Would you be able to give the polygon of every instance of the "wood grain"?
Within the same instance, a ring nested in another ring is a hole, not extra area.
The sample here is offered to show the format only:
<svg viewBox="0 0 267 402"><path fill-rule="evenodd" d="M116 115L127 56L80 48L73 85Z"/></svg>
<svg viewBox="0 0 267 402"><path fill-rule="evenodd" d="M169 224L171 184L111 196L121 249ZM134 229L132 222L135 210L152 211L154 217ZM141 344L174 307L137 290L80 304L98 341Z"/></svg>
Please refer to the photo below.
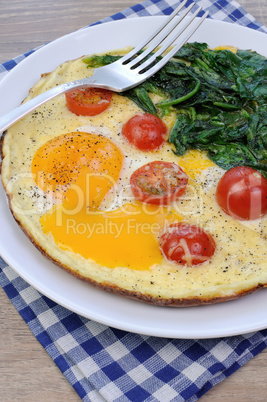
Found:
<svg viewBox="0 0 267 402"><path fill-rule="evenodd" d="M28 327L13 306L0 287L0 398L1 402L36 402L59 402L64 401L73 402L81 400L43 348L32 334ZM0 62L3 62L42 44L120 11L129 6L136 4L137 0L133 1L119 0L75 0L11 0L0 0ZM266 349L227 379L216 386L200 400L204 402L223 402L231 401L240 402L252 400L261 401L266 401L267 389L267 349ZM259 21L267 26L267 0L242 0L238 2Z"/></svg>

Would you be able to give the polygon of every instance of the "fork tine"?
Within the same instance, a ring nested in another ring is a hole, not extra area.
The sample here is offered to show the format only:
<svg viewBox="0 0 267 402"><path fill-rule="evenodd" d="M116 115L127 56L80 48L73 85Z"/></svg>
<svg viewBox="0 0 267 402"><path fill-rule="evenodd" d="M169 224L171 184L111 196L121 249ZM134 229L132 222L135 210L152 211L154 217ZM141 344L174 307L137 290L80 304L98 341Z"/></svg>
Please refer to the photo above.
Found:
<svg viewBox="0 0 267 402"><path fill-rule="evenodd" d="M168 62L173 56L189 39L209 14L207 10L202 17L195 19L198 13L201 11L202 7L200 7L192 16L189 21L183 29L183 32L179 31L175 36L171 38L167 38L166 42L156 53L143 63L136 68L131 71L133 71L140 75L145 75L146 79L150 77L154 74ZM153 64L158 56L159 56L172 45L173 42L180 37L179 41L175 45L160 61L155 64ZM148 71L147 69L152 63L153 65ZM192 23L195 22L195 24Z"/></svg>
<svg viewBox="0 0 267 402"><path fill-rule="evenodd" d="M165 27L167 25L171 22L176 15L177 15L187 2L189 0L184 0L171 14L167 20L160 27L141 43L134 47L134 49L128 53L123 57L120 60L121 63L125 64L142 49L147 46L147 44L151 42Z"/></svg>
<svg viewBox="0 0 267 402"><path fill-rule="evenodd" d="M155 36L166 27L165 34L167 30L166 24L170 22L186 3L188 0L184 0L180 5L157 31L151 35L149 39L139 45L131 52L122 58L110 64L95 70L93 76L61 84L39 95L23 104L0 118L0 133L8 128L23 117L48 101L73 89L92 87L99 88L105 88L120 93L135 87L143 82L154 74L170 60L170 59L178 50L190 37L207 16L207 12L202 16L196 24L187 23L186 31L179 30L179 35L174 36L176 28L171 29L171 42L166 34L166 41L162 38L162 48L156 51L155 55L150 57L149 62L139 63L138 68L131 68L127 62L140 50L149 43L156 42ZM161 54L165 49L176 41L177 36L179 36L179 40L169 52L157 62L156 57ZM149 66L152 61L153 65ZM192 27L188 28L189 24Z"/></svg>
<svg viewBox="0 0 267 402"><path fill-rule="evenodd" d="M156 59L164 53L174 42L178 38L184 34L186 34L185 38L182 37L180 41L175 46L175 51L173 54L187 41L197 28L207 16L208 12L205 13L202 18L193 25L194 20L202 9L202 7L199 7L190 18L190 20L185 23L181 28L179 20L176 26L176 32L174 32L174 35L166 36L157 52L155 53L144 62L135 68L134 69L135 72L139 72L145 69L154 63ZM188 32L185 30L190 26Z"/></svg>
<svg viewBox="0 0 267 402"><path fill-rule="evenodd" d="M165 26L161 31L160 33L156 35L152 41L150 42L148 47L138 56L134 58L128 63L126 65L132 69L137 65L149 55L164 42L167 37L172 33L183 20L191 10L194 7L195 3L191 3L178 18L178 21L174 21L174 24L169 23L165 25Z"/></svg>

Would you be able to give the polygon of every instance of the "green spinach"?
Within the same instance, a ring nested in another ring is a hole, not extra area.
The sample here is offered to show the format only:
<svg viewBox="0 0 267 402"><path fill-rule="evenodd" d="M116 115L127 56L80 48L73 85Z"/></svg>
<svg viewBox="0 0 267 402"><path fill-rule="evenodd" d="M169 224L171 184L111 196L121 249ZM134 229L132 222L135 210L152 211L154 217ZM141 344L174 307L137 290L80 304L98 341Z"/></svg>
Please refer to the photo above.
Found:
<svg viewBox="0 0 267 402"><path fill-rule="evenodd" d="M144 83L133 89L122 94L133 101L144 111L156 115L163 116L171 112L175 112L177 117L169 137L169 142L174 145L174 152L178 155L183 155L188 149L198 149L206 151L210 159L223 168L227 169L239 165L251 166L259 170L267 177L267 59L254 51L246 50L239 50L235 53L229 50L209 50L207 44L197 42L184 45L162 69ZM117 60L118 56L105 55L86 57L83 61L91 67L96 67L108 64ZM156 94L161 97L161 101L155 104L152 100L151 94Z"/></svg>

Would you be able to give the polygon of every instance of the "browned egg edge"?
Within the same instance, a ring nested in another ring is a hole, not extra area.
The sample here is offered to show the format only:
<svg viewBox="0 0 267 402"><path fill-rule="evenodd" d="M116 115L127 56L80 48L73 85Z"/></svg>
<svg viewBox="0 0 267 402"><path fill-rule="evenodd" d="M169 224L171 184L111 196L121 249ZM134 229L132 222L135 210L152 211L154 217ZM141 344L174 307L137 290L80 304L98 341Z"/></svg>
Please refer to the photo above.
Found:
<svg viewBox="0 0 267 402"><path fill-rule="evenodd" d="M9 208L13 217L23 232L44 257L76 278L85 282L97 288L117 294L128 298L138 300L153 305L157 306L180 307L188 307L206 305L230 301L253 293L264 287L267 287L267 283L258 285L249 289L243 290L236 292L231 295L210 298L206 297L174 298L154 297L148 294L127 290L111 283L105 282L101 283L73 272L70 268L66 266L59 261L51 257L42 247L23 226L12 208L11 203L12 195L8 193L2 180L3 186L7 196ZM4 159L3 145L5 136L8 131L4 131L0 140L0 152L2 160ZM47 76L51 73L46 73L41 76ZM0 168L0 173L1 175L2 162Z"/></svg>

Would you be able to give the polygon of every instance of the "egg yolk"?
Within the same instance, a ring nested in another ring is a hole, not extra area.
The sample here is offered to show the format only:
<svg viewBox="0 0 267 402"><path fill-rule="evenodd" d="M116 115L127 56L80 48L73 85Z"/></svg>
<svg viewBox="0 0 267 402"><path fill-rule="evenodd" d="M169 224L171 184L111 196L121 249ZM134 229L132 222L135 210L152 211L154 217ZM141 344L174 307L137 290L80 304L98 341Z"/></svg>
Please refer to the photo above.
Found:
<svg viewBox="0 0 267 402"><path fill-rule="evenodd" d="M81 255L85 258L94 260L98 264L112 268L121 266L139 270L144 270L149 269L153 264L161 263L162 257L158 243L158 237L164 226L182 219L179 215L174 212L169 211L166 207L159 207L151 205L138 204L126 204L122 207L116 210L107 212L99 211L93 211L89 212L84 208L73 215L65 212L63 204L55 208L52 213L48 213L41 217L41 223L44 233L52 233L55 241L63 250L70 250Z"/></svg>
<svg viewBox="0 0 267 402"><path fill-rule="evenodd" d="M197 174L209 167L215 166L214 162L211 161L203 152L196 150L190 150L185 153L185 155L179 158L179 166L181 166L188 176L189 176L193 179L195 178Z"/></svg>
<svg viewBox="0 0 267 402"><path fill-rule="evenodd" d="M119 177L123 162L123 155L118 147L111 141L105 137L84 133L70 133L55 138L43 145L35 154L32 164L32 172L38 186L61 200L53 208L39 219L44 233L52 235L55 241L61 249L77 253L85 258L90 259L103 266L114 268L119 266L142 270L148 269L154 264L160 263L163 258L158 245L158 237L164 226L181 219L179 214L167 208L139 203L131 204L126 204L114 211L104 212L99 209L101 203L106 194L115 184Z"/></svg>
<svg viewBox="0 0 267 402"><path fill-rule="evenodd" d="M51 193L55 197L62 199L71 184L75 182L82 173L87 172L87 178L90 183L90 200L88 206L90 208L98 208L103 198L109 189L115 184L119 177L124 157L120 149L111 141L107 138L99 135L95 135L82 132L75 132L61 135L52 139L43 145L36 153L33 158L32 165L32 174L37 185L47 193Z"/></svg>

